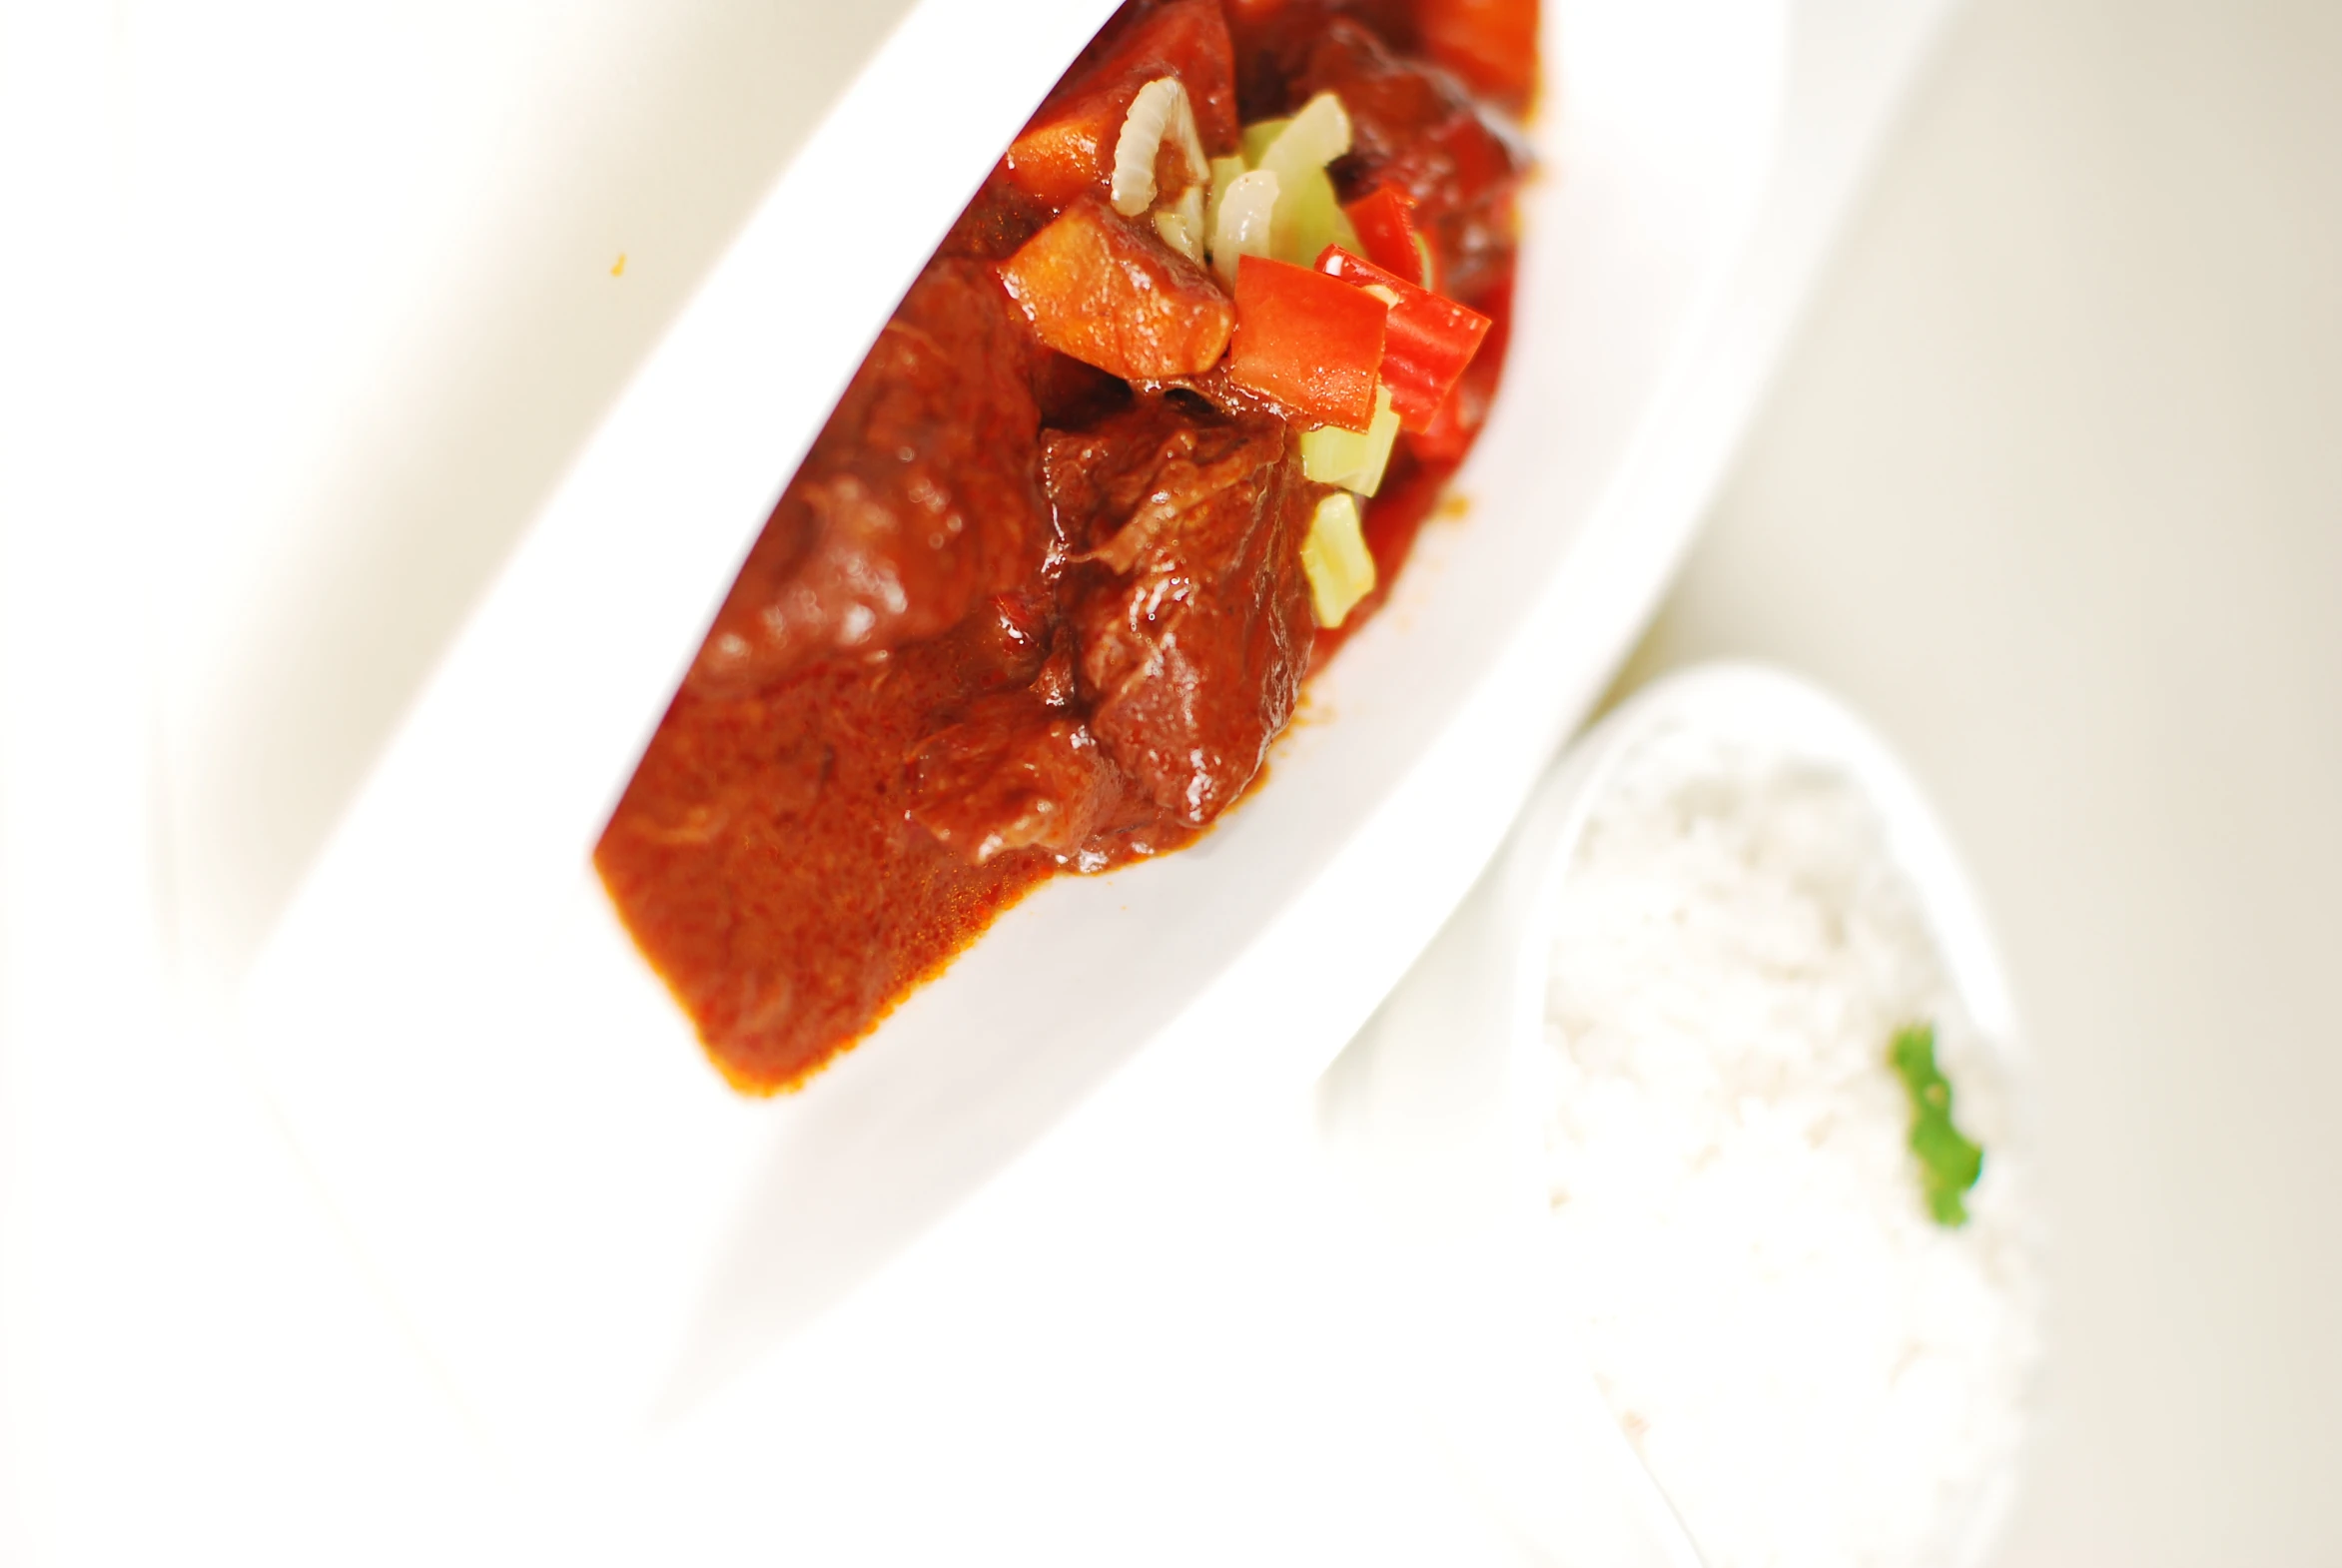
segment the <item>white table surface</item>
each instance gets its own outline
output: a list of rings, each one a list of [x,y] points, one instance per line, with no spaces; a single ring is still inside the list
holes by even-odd
[[[1698,547],[1627,680],[1718,653],[1773,657],[1836,688],[1898,744],[1949,821],[1993,912],[2040,1068],[2059,1288],[2042,1444],[2004,1563],[2306,1565],[2342,1562],[2341,1143],[2332,1130],[2342,1079],[2342,6],[2274,0],[1976,0],[1949,33]]]
[[[1720,651],[1775,655],[1837,686],[1902,745],[1953,825],[1998,916],[2061,1140],[2049,1173],[2065,1260],[2050,1419],[2010,1563],[2329,1562],[2341,1551],[2342,1353],[2328,1332],[2342,1239],[2325,1206],[2342,1169],[2324,1130],[2339,1082],[2330,999],[2342,787],[2342,34],[2334,7],[1976,0],[1923,94],[1715,521],[1635,671]],[[154,1026],[160,998],[111,993],[74,940],[153,873],[146,842],[58,845],[39,835],[40,791],[136,790],[100,753],[69,773],[17,770],[0,857],[74,862],[86,903],[9,908],[0,1031],[34,988],[97,998],[83,1049],[0,1056],[0,1561],[177,1561],[196,1543],[256,1561],[517,1560],[547,1552],[755,1558],[740,1525],[764,1505],[809,1510],[878,1559],[1023,1539],[1037,1558],[1506,1560],[1463,1498],[1434,1486],[1369,1378],[1378,1353],[1308,1183],[1252,1180],[1281,1158],[1273,1137],[1230,1141],[1193,1191],[1132,1211],[1027,1171],[879,1284],[754,1397],[787,1398],[790,1379],[859,1379],[867,1417],[802,1456],[829,1482],[815,1495],[694,1458],[514,1492],[354,1260],[253,1100]],[[57,138],[149,195],[239,159],[248,206],[132,204],[127,240],[180,279],[174,328],[199,337],[333,259],[369,300],[296,300],[275,360],[223,355],[217,373],[274,395],[283,417],[368,431],[320,482],[207,441],[206,386],[8,385],[4,440],[44,431],[43,404],[172,398],[191,505],[233,543],[189,571],[266,579],[275,528],[321,502],[441,518],[458,570],[380,553],[296,560],[276,603],[404,570],[440,618],[391,641],[344,629],[345,705],[302,669],[237,721],[327,739],[318,773],[274,780],[183,779],[149,809],[173,820],[182,884],[254,890],[241,917],[150,937],[196,969],[237,964],[502,540],[491,519],[522,516],[757,189],[785,125],[752,114],[771,9],[665,7],[656,44],[625,26],[626,7],[506,6],[488,37],[455,5],[418,11],[399,48],[478,50],[476,70],[386,70],[377,142],[311,148],[283,128],[318,80],[254,94],[250,56],[289,35],[354,59],[386,38],[256,0],[193,19],[162,7],[5,12],[0,71],[9,200],[44,194],[43,148]],[[424,429],[374,429],[350,370],[384,347],[336,339],[335,321],[391,318],[419,259],[444,268],[466,223],[542,199],[544,245],[497,251],[480,302],[542,288],[542,311],[480,310],[399,351],[418,378],[477,363],[478,385]],[[397,168],[401,79],[437,82],[430,133],[481,151],[467,176],[357,207],[326,177],[338,157]],[[519,352],[575,358],[575,403],[523,412],[500,398],[497,370]],[[89,525],[59,546],[103,555],[103,504],[64,487],[16,487],[25,463],[0,463],[0,499]],[[169,693],[192,724],[230,680],[193,624]],[[0,635],[0,684],[18,728],[50,698],[35,649]],[[101,278],[120,253],[22,243],[0,265]],[[43,460],[98,482],[121,461],[96,423]],[[0,634],[30,622],[24,534],[0,579]],[[1008,1235],[984,1209],[1024,1203],[1027,1257],[954,1255]],[[189,138],[172,114],[226,84],[248,99]],[[650,83],[659,116],[611,108],[620,82]],[[547,170],[605,168],[593,190],[542,187]],[[99,678],[131,679],[117,647],[82,650]],[[949,1287],[955,1309],[940,1330],[924,1293]],[[1018,1282],[1046,1272],[1062,1289],[1038,1303]],[[1092,1373],[1037,1380],[1042,1357]]]

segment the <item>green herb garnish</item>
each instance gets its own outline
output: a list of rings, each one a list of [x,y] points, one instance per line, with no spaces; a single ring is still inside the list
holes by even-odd
[[[1897,1032],[1889,1059],[1908,1089],[1914,1109],[1909,1144],[1919,1163],[1922,1183],[1930,1209],[1937,1223],[1952,1228],[1964,1223],[1968,1216],[1962,1195],[1975,1185],[1982,1168],[1983,1152],[1956,1129],[1952,1118],[1953,1092],[1935,1061],[1935,1032],[1932,1024],[1919,1024]]]

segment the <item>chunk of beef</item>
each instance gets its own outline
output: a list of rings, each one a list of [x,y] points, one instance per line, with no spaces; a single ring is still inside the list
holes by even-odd
[[[1089,424],[1131,404],[1131,387],[1123,380],[1045,346],[1036,347],[1033,387],[1045,426],[1063,428]]]
[[[752,691],[831,653],[874,652],[935,635],[957,623],[982,595],[1017,587],[1037,570],[1050,539],[1037,477],[1039,413],[1030,385],[1028,332],[989,266],[971,260],[943,259],[930,264],[882,333],[779,502],[722,607],[688,678],[690,689],[712,695]]]
[[[1292,710],[1309,653],[1312,624],[1299,550],[1315,488],[1302,480],[1285,424],[1270,414],[1210,409],[1191,396],[1150,396],[1089,432],[1048,436],[1043,468],[1062,534],[1082,552],[1068,572],[1067,595],[1083,696],[1091,705],[1091,727],[1115,762],[1162,813],[1188,827],[1206,824],[1242,793]]]
[[[1004,164],[997,167],[955,222],[936,254],[940,257],[968,258],[996,263],[1007,258],[1049,222],[1055,211],[1012,181]]]
[[[1032,847],[1069,857],[1101,826],[1119,791],[1116,771],[1079,715],[1048,703],[1038,689],[1030,687],[981,699],[964,719],[927,737],[911,758],[911,817],[939,841],[980,866],[1001,852]]]

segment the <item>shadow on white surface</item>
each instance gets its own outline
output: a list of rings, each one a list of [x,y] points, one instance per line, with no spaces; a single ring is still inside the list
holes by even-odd
[[[634,5],[622,0],[310,10],[237,0],[196,10],[132,6],[113,45],[136,357],[136,501],[156,685],[173,934],[188,980],[214,994],[234,984],[456,630],[624,384],[906,2]]]

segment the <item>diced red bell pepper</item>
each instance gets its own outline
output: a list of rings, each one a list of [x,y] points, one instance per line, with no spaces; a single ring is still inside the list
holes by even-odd
[[[1412,433],[1413,451],[1419,460],[1434,463],[1455,463],[1465,456],[1478,432],[1477,414],[1485,411],[1468,407],[1467,390],[1460,379],[1422,430]]]
[[[1417,281],[1423,288],[1436,290],[1436,283],[1430,276],[1430,253],[1415,222],[1413,199],[1396,185],[1386,183],[1378,185],[1369,195],[1343,207],[1365,248],[1367,258],[1382,268]]]
[[[1211,275],[1118,215],[1096,195],[1083,196],[998,268],[1007,292],[1023,307],[1044,345],[1125,380],[1158,380],[1201,374],[1218,362],[1228,343],[1235,312]]]
[[[1283,405],[1302,421],[1362,431],[1372,422],[1375,384],[1384,360],[1386,308],[1380,301],[1325,274],[1247,254],[1240,259],[1235,290],[1235,326],[1228,368],[1228,379]]]
[[[1238,146],[1233,47],[1218,0],[1178,0],[1148,13],[1120,36],[1105,41],[1095,62],[1077,67],[1009,149],[1006,162],[1012,180],[1051,207],[1064,207],[1085,191],[1106,191],[1111,185],[1116,148],[1132,102],[1145,84],[1168,74],[1177,76],[1185,88],[1201,142],[1209,156],[1226,155]]]
[[[1479,92],[1517,114],[1527,108],[1536,84],[1539,0],[1416,0],[1416,27],[1423,51]]]
[[[1318,258],[1317,270],[1373,297],[1387,295],[1388,318],[1382,376],[1403,428],[1417,432],[1427,429],[1493,324],[1487,317],[1426,290],[1408,279],[1331,245]]]

